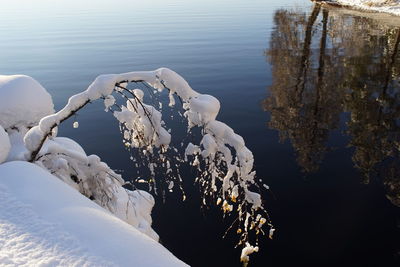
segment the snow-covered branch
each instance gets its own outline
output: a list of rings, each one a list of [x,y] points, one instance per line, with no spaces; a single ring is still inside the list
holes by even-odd
[[[24,138],[25,145],[29,152],[28,160],[33,161],[39,161],[38,156],[46,154],[43,148],[55,127],[70,117],[87,104],[98,99],[103,99],[106,109],[111,111],[116,119],[120,122],[125,144],[130,150],[140,148],[141,153],[152,155],[157,151],[162,154],[167,151],[171,142],[171,135],[167,129],[160,112],[154,107],[143,102],[144,92],[139,89],[128,89],[129,83],[141,82],[161,92],[166,88],[169,92],[169,106],[175,106],[174,94],[178,96],[185,111],[183,115],[188,120],[188,131],[197,127],[201,129],[202,138],[199,144],[188,143],[185,152],[185,160],[200,170],[200,175],[196,179],[200,186],[204,198],[203,202],[215,202],[226,214],[236,214],[237,232],[240,236],[239,244],[243,247],[241,260],[247,263],[249,254],[258,250],[257,243],[257,235],[266,233],[263,229],[264,225],[268,225],[272,238],[273,228],[265,209],[259,191],[260,187],[255,178],[256,173],[253,169],[254,160],[252,152],[246,147],[243,138],[237,134],[226,124],[216,120],[220,107],[220,103],[214,96],[201,94],[192,89],[182,77],[170,69],[162,68],[152,71],[101,75],[84,91],[71,97],[65,107],[58,112],[41,119],[37,126],[32,127],[26,134]],[[63,167],[68,170],[69,177],[74,169],[86,170],[86,177],[101,177],[100,181],[115,180],[109,173],[100,174],[96,173],[89,174],[86,166],[73,166],[64,154],[53,151],[52,155],[57,157],[41,157],[40,161],[44,165],[56,166],[67,164],[60,161],[60,154],[69,165]],[[112,189],[102,193],[109,194],[108,201],[104,202],[98,196],[94,197],[99,203],[112,211],[112,207],[108,207],[106,203],[113,199]],[[167,168],[167,174],[171,172],[171,165],[164,155],[158,154]],[[125,105],[118,105],[113,94],[122,96],[126,101]],[[100,189],[107,188],[107,183],[93,186],[90,192],[96,192]],[[151,162],[148,166],[153,176],[155,171],[156,163]],[[100,161],[88,157],[90,164]],[[81,184],[81,192],[85,194],[85,186]],[[172,183],[167,187],[174,187]]]

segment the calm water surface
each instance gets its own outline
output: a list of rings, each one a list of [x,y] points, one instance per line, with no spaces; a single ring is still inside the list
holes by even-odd
[[[400,22],[392,17],[377,21],[373,15],[366,17],[336,9],[323,9],[306,0],[252,1],[124,1],[39,1],[0,1],[0,74],[23,73],[34,77],[43,84],[52,95],[57,109],[62,107],[69,96],[82,90],[99,74],[155,69],[162,66],[172,68],[185,77],[196,90],[219,97],[222,107],[219,118],[243,136],[255,156],[257,173],[273,190],[263,197],[277,229],[274,241],[263,239],[260,252],[252,258],[251,266],[400,266],[400,167],[399,163],[400,131],[400,57],[399,52]],[[239,249],[232,249],[236,241],[233,233],[222,239],[228,223],[215,208],[201,212],[192,171],[184,171],[186,191],[192,196],[183,204],[175,194],[169,195],[165,203],[159,198],[153,214],[154,227],[161,237],[161,242],[178,257],[192,266],[239,266]],[[120,170],[127,179],[135,176],[136,172],[122,143],[115,119],[102,111],[102,104],[93,104],[74,118],[81,123],[78,129],[72,129],[72,121],[67,121],[58,134],[76,139],[89,154],[97,154],[113,168]]]

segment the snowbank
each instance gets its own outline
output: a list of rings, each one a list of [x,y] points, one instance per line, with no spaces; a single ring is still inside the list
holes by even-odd
[[[347,7],[350,7],[366,11],[385,13],[400,16],[400,0],[332,0],[328,1],[322,1],[329,4],[330,3],[336,4]]]
[[[7,266],[168,266],[187,266],[161,245],[128,224],[122,221],[41,168],[31,163],[17,161],[0,164],[0,266]]]

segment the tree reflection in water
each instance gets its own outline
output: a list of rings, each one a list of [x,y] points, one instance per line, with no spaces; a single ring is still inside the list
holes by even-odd
[[[274,19],[275,27],[272,33],[269,48],[265,53],[272,66],[273,81],[269,89],[269,95],[263,103],[265,110],[270,112],[271,116],[268,127],[278,130],[282,142],[289,139],[295,151],[298,163],[305,172],[316,172],[329,149],[328,140],[332,131],[340,128],[350,139],[348,146],[353,148],[352,160],[355,167],[359,169],[366,183],[375,177],[380,179],[387,191],[387,196],[393,204],[400,206],[400,162],[399,158],[400,138],[400,28],[368,17],[341,14],[335,9],[326,9],[316,4],[309,15],[305,12],[282,10],[276,11]],[[344,114],[350,115],[344,126],[339,123]]]

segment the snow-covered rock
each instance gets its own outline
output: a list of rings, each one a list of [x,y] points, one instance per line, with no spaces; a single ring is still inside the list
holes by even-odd
[[[322,2],[338,4],[343,6],[355,8],[360,10],[385,13],[400,16],[400,0],[327,0],[329,1],[324,1]]]
[[[160,244],[110,213],[93,202],[46,171],[34,164],[18,161],[4,163],[0,165],[0,266],[164,266],[188,266],[179,260]]]
[[[32,127],[38,124],[41,118],[54,113],[54,107],[52,99],[49,93],[35,80],[29,76],[21,75],[0,75],[0,125],[7,131],[11,145],[6,161],[19,160],[25,160],[25,156],[28,151],[25,146],[23,139],[26,132]]]
[[[31,127],[37,124],[41,118],[50,114],[54,113],[54,106],[50,94],[35,80],[29,76],[21,75],[0,75],[0,125],[7,130],[11,128]]]
[[[10,140],[8,135],[7,132],[6,133],[4,129],[0,124],[0,163],[4,162],[7,158],[11,147]]]

